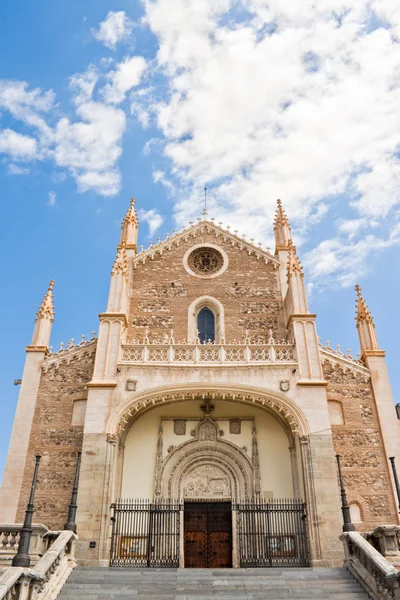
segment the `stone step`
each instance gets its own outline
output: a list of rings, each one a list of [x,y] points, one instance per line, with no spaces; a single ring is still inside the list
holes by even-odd
[[[59,596],[59,600],[231,600],[367,600],[367,595],[344,568],[322,569],[304,568],[280,569],[146,569],[79,567],[74,570]]]

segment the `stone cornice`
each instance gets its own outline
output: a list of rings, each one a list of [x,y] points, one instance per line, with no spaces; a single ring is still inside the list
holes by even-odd
[[[289,317],[286,324],[286,329],[287,329],[291,326],[293,321],[296,320],[307,320],[314,321],[318,315],[314,313],[294,313],[290,315],[289,316]]]
[[[385,357],[386,356],[386,352],[383,350],[377,349],[375,350],[365,350],[362,355],[360,360],[364,360],[368,357],[375,356],[381,357]]]
[[[26,346],[26,351],[29,352],[39,352],[44,353],[47,355],[49,351],[47,346],[36,346],[28,345],[30,346]]]
[[[280,265],[279,260],[269,252],[254,245],[250,242],[209,221],[201,221],[195,224],[147,249],[134,256],[132,263],[135,268],[139,263],[143,263],[148,259],[154,259],[157,255],[161,256],[165,252],[170,250],[174,247],[178,247],[180,243],[186,241],[190,238],[195,238],[199,235],[206,233],[214,233],[216,238],[221,238],[223,241],[228,242],[233,246],[245,251],[250,255],[254,255],[258,260],[262,259],[267,263],[272,263],[276,269]]]
[[[88,388],[113,388],[117,387],[117,382],[113,381],[91,381],[86,384],[87,389]]]
[[[128,322],[127,317],[125,313],[121,313],[105,312],[106,313],[101,313],[97,316],[99,316],[100,321],[107,321],[105,320],[114,321],[123,321],[125,327],[129,326],[128,325]]]
[[[324,380],[299,380],[297,383],[298,386],[318,387],[327,387],[329,383],[330,382],[328,382]]]

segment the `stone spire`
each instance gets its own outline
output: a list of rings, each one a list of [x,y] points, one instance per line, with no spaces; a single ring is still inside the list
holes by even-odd
[[[135,198],[131,198],[130,206],[126,214],[122,223],[121,231],[120,244],[124,245],[127,250],[133,250],[137,253],[137,243],[139,222],[135,208]]]
[[[47,291],[36,315],[35,324],[31,346],[48,348],[50,344],[50,337],[52,325],[54,318],[54,312],[53,295],[54,281],[51,280]]]
[[[288,245],[288,251],[287,274],[287,278],[288,282],[293,275],[298,274],[302,277],[304,277],[303,268],[299,258],[297,254],[296,248],[293,244],[292,240],[289,240]]]
[[[304,314],[308,313],[308,305],[304,277],[303,268],[297,254],[296,248],[293,244],[292,240],[289,240],[288,245],[286,268],[286,277],[287,293],[285,299],[285,309],[288,315],[292,313]]]
[[[122,272],[126,280],[128,275],[128,263],[126,249],[125,245],[119,245],[116,258],[113,264],[111,275],[115,275]]]
[[[283,208],[281,200],[277,199],[277,209],[275,214],[274,225],[275,239],[276,247],[275,251],[276,255],[280,250],[288,250],[289,244],[291,241],[291,228],[286,214]]]
[[[356,306],[356,322],[359,335],[361,351],[363,356],[367,352],[371,352],[380,351],[379,344],[377,338],[375,325],[370,311],[362,295],[361,287],[356,284],[355,289],[357,293]]]

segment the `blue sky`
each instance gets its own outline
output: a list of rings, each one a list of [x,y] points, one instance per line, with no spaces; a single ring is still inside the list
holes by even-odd
[[[203,187],[208,186],[210,214],[268,245],[273,245],[272,221],[276,198],[281,197],[293,226],[293,234],[305,267],[311,310],[317,312],[320,338],[358,352],[358,339],[354,321],[355,283],[360,283],[375,319],[380,344],[387,352],[395,399],[399,400],[400,376],[396,367],[399,244],[400,114],[400,10],[393,0],[362,1],[326,0],[315,6],[311,0],[239,0],[193,0],[111,1],[54,3],[49,0],[32,3],[25,0],[4,6],[0,18],[0,183],[3,226],[1,235],[3,340],[0,352],[0,383],[2,391],[2,440],[0,444],[0,473],[3,468],[18,392],[12,381],[22,375],[25,347],[30,341],[35,313],[51,278],[55,279],[56,316],[52,337],[52,346],[98,329],[98,313],[105,309],[110,274],[122,218],[133,195],[141,215],[140,242],[144,246],[201,214]]]

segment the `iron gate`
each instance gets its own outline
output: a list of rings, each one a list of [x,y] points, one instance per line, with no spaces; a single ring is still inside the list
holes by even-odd
[[[112,511],[111,521],[112,525],[110,561],[110,567],[179,567],[180,535],[180,513],[182,506],[174,500],[163,500],[152,502],[148,500],[122,500],[111,505]]]
[[[302,501],[293,499],[273,499],[266,501],[257,499],[245,501],[232,506],[237,511],[238,525],[238,542],[241,567],[304,567],[309,566],[309,560],[305,505]]]

